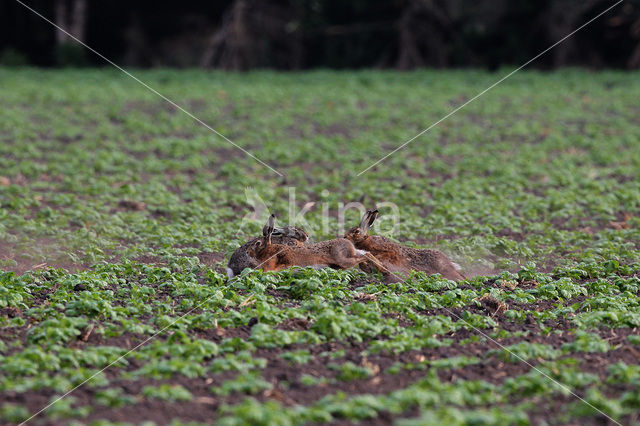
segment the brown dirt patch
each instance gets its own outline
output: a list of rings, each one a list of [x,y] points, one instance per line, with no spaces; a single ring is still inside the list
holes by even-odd
[[[89,265],[81,263],[75,263],[70,260],[65,260],[55,256],[53,253],[60,253],[61,249],[59,245],[48,238],[41,238],[34,241],[33,244],[39,247],[39,252],[23,251],[12,245],[8,244],[0,245],[0,264],[4,264],[0,270],[11,271],[22,276],[25,272],[41,269],[56,269],[61,268],[73,273],[86,269]]]

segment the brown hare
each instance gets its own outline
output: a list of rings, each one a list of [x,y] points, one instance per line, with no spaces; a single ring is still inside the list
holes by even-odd
[[[275,216],[272,213],[263,230],[263,238],[254,242],[248,251],[258,262],[263,271],[279,271],[294,266],[305,267],[309,266],[317,268],[328,267],[335,269],[345,269],[353,267],[365,262],[370,262],[384,270],[382,264],[373,256],[365,251],[356,249],[352,243],[346,239],[341,238],[303,245],[291,246],[272,242],[272,237],[275,227]]]
[[[403,246],[385,237],[369,235],[368,231],[373,224],[378,215],[378,210],[370,210],[365,213],[358,227],[354,227],[345,234],[345,238],[349,240],[359,249],[368,251],[380,261],[394,275],[408,275],[411,270],[423,271],[429,274],[439,273],[445,278],[456,281],[466,279],[458,270],[459,266],[453,262],[443,253],[437,250],[429,249],[417,249]]]
[[[256,258],[249,254],[249,249],[253,246],[255,242],[261,240],[262,236],[249,239],[249,241],[238,248],[230,257],[226,270],[228,278],[232,278],[240,273],[247,268],[254,268],[258,266],[260,262]],[[303,229],[289,225],[281,228],[274,228],[271,240],[275,243],[290,246],[297,246],[302,245],[309,240],[309,236]]]

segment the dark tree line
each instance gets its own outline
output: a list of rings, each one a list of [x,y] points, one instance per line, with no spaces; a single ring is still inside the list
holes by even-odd
[[[404,69],[420,67],[486,67],[492,69],[504,64],[523,63],[611,5],[615,0],[280,0],[237,0],[172,2],[168,4],[146,0],[22,0],[106,56],[124,65],[142,67],[162,66],[181,67],[199,66],[238,70],[266,67],[281,69],[382,67]],[[536,62],[536,66],[546,68],[574,65],[636,69],[640,67],[640,0],[625,0],[624,2]],[[103,62],[14,0],[0,0],[0,64],[67,65],[99,65]]]

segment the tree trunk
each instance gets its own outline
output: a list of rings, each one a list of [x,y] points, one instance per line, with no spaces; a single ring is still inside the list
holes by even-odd
[[[235,0],[224,14],[219,29],[213,33],[201,57],[200,64],[204,67],[210,66],[217,62],[223,69],[238,70],[243,70],[248,68],[252,65],[250,62],[254,56],[253,45],[251,36],[248,30],[247,19],[247,15],[248,4],[247,0]]]
[[[54,8],[55,10],[55,24],[78,39],[84,41],[85,30],[86,26],[87,8],[87,0],[56,0]],[[56,29],[56,41],[58,45],[63,44],[72,40],[65,32]]]
[[[84,42],[85,30],[86,26],[87,6],[87,0],[74,0],[73,5],[70,26],[69,32],[74,36],[80,40]]]
[[[552,2],[546,19],[548,23],[547,27],[551,43],[555,43],[562,39],[575,30],[580,23],[579,21],[587,11],[597,4],[598,0],[566,0]],[[575,45],[573,37],[569,37],[554,48],[552,54],[554,67],[561,67],[569,64],[571,54],[575,49]]]
[[[56,0],[55,5],[55,22],[57,26],[67,31],[69,30],[68,26],[67,15],[67,4],[65,0]],[[68,38],[67,34],[60,30],[56,29],[56,41],[59,46],[69,39]]]
[[[415,39],[412,26],[412,23],[416,9],[413,1],[410,1],[404,9],[398,23],[399,41],[399,51],[396,66],[399,69],[406,70],[421,66],[425,63],[420,53],[417,40]]]
[[[639,69],[640,67],[640,43],[638,43],[632,53],[627,63],[628,68],[634,70]]]

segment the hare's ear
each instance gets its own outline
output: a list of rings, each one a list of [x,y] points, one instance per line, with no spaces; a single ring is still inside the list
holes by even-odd
[[[256,238],[248,247],[247,252],[254,257],[257,255],[257,252],[262,245],[264,241],[263,240],[265,239],[261,238]]]
[[[271,242],[271,235],[273,234],[275,226],[275,215],[271,214],[267,222],[263,228],[263,235],[265,244],[270,244]]]
[[[371,227],[378,216],[379,215],[379,211],[376,209],[372,211],[370,211],[370,213],[368,227]]]
[[[378,210],[368,210],[363,216],[359,226],[360,229],[363,234],[366,234],[374,222],[378,215]]]

